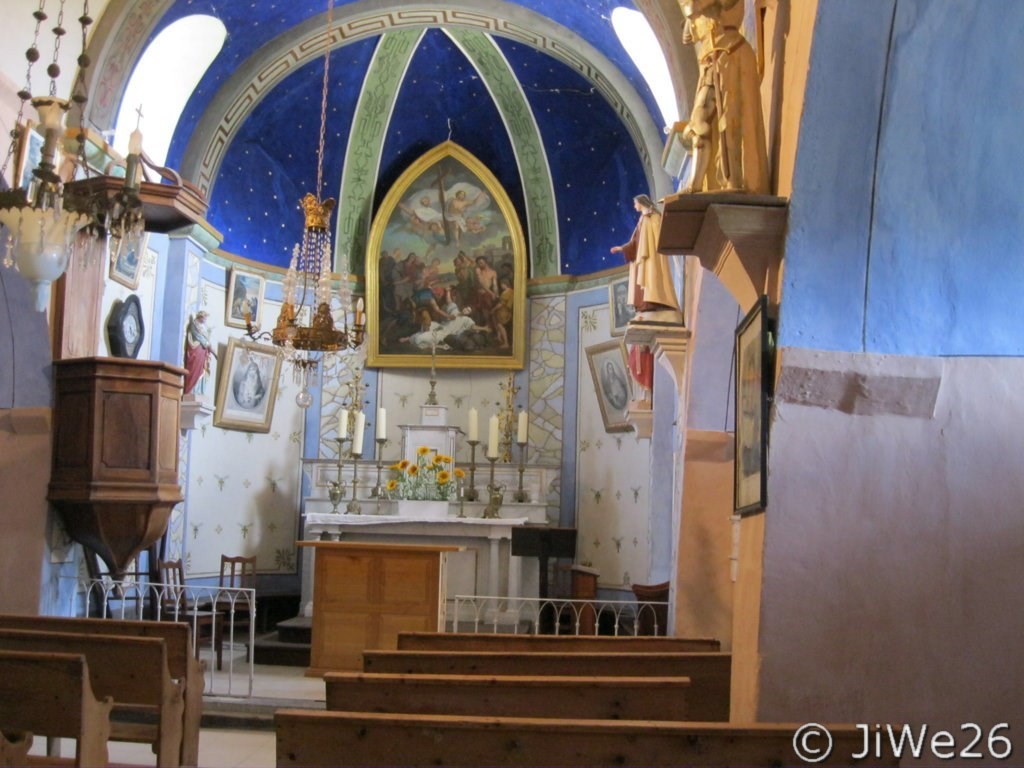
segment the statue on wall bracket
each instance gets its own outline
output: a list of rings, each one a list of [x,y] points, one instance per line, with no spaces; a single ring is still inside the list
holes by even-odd
[[[683,43],[695,45],[699,66],[699,78],[690,119],[683,130],[681,138],[691,155],[691,174],[683,186],[682,192],[734,192],[769,193],[769,176],[765,133],[760,95],[760,79],[755,51],[741,33],[744,11],[744,0],[680,0],[683,17]]]

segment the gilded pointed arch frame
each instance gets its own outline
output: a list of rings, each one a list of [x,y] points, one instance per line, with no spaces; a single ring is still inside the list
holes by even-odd
[[[527,253],[523,229],[509,197],[493,173],[468,150],[449,140],[426,152],[401,175],[384,198],[372,221],[366,260],[368,367],[521,369],[525,362]],[[488,200],[487,206],[460,221],[444,217],[449,195],[440,190],[479,190]],[[435,191],[430,204],[442,218],[427,210],[425,216],[412,218],[409,205]],[[449,298],[460,308],[458,314],[472,318],[472,328],[464,321],[452,322]],[[456,261],[460,250],[471,262],[471,267]],[[433,325],[426,325],[425,309]]]

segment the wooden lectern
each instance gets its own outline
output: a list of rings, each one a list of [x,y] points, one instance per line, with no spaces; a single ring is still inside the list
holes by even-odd
[[[334,670],[362,670],[364,649],[396,649],[398,633],[404,631],[443,631],[445,624],[445,575],[446,553],[461,550],[458,546],[433,546],[301,541],[297,544],[314,548],[314,573],[311,663],[307,676],[322,676],[324,672]]]

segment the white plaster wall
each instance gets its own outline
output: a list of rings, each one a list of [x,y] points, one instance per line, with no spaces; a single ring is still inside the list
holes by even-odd
[[[650,577],[652,548],[650,524],[651,487],[654,481],[650,472],[650,439],[639,439],[634,431],[606,433],[586,354],[587,347],[610,340],[609,310],[606,303],[580,311],[577,408],[576,483],[577,562],[589,565],[599,571],[599,586],[629,589],[633,583],[647,583]]]
[[[293,403],[297,389],[287,365],[283,363],[271,429],[265,434],[214,427],[212,416],[191,433],[184,525],[171,530],[170,554],[184,553],[187,576],[208,576],[219,572],[220,555],[256,555],[258,573],[294,573],[297,567],[295,542],[298,530],[303,439],[303,412]],[[219,355],[206,388],[209,395],[215,395],[229,337],[242,337],[241,330],[224,326],[225,288],[221,285],[203,281],[201,288],[202,307],[210,313],[213,345]],[[267,301],[263,317],[277,317],[281,304]]]
[[[1024,400],[1019,394],[1024,365],[1021,358],[915,358],[837,353],[807,353],[783,350],[782,376],[815,360],[819,368],[847,372],[849,397],[825,408],[801,403],[815,400],[813,383],[781,392],[772,421],[761,615],[761,684],[758,719],[927,723],[958,727],[961,722],[1022,724],[1020,682],[1024,677],[1024,659],[1018,649],[1024,633],[1024,529],[1021,516],[1024,478],[1018,467],[1024,452]],[[933,415],[925,407],[903,408],[899,396],[930,370],[941,379]],[[903,390],[874,386],[902,378],[909,380]]]

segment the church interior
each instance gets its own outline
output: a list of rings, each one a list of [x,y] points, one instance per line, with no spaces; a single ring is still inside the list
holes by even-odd
[[[47,252],[58,268],[40,279],[20,256],[32,239],[25,208],[0,209],[0,521],[0,614],[78,616],[84,580],[178,559],[189,584],[216,586],[222,555],[255,557],[257,601],[281,618],[310,613],[314,591],[311,540],[427,542],[438,521],[402,522],[398,498],[440,502],[450,556],[447,611],[453,594],[534,597],[549,590],[568,596],[576,574],[593,577],[594,598],[627,603],[648,586],[664,588],[666,636],[714,638],[731,657],[728,719],[734,723],[910,723],[953,732],[963,747],[971,731],[1021,726],[1024,661],[1013,649],[1024,635],[1024,476],[1010,465],[1024,452],[1023,335],[1013,287],[1024,284],[1021,123],[1024,73],[1006,64],[1014,33],[1024,29],[1024,4],[927,0],[458,0],[437,4],[374,0],[90,0],[6,0],[0,57],[0,127],[9,140],[3,187],[62,199],[69,228]],[[518,525],[574,531],[571,549],[538,559],[514,553]],[[442,480],[406,476],[398,464],[434,436]],[[144,493],[127,504],[135,480],[115,468],[146,450]],[[116,403],[133,385],[149,387],[152,420]],[[332,330],[327,346],[315,342],[320,305]],[[112,512],[105,527],[88,516],[104,505]],[[45,93],[64,105],[48,119]]]

